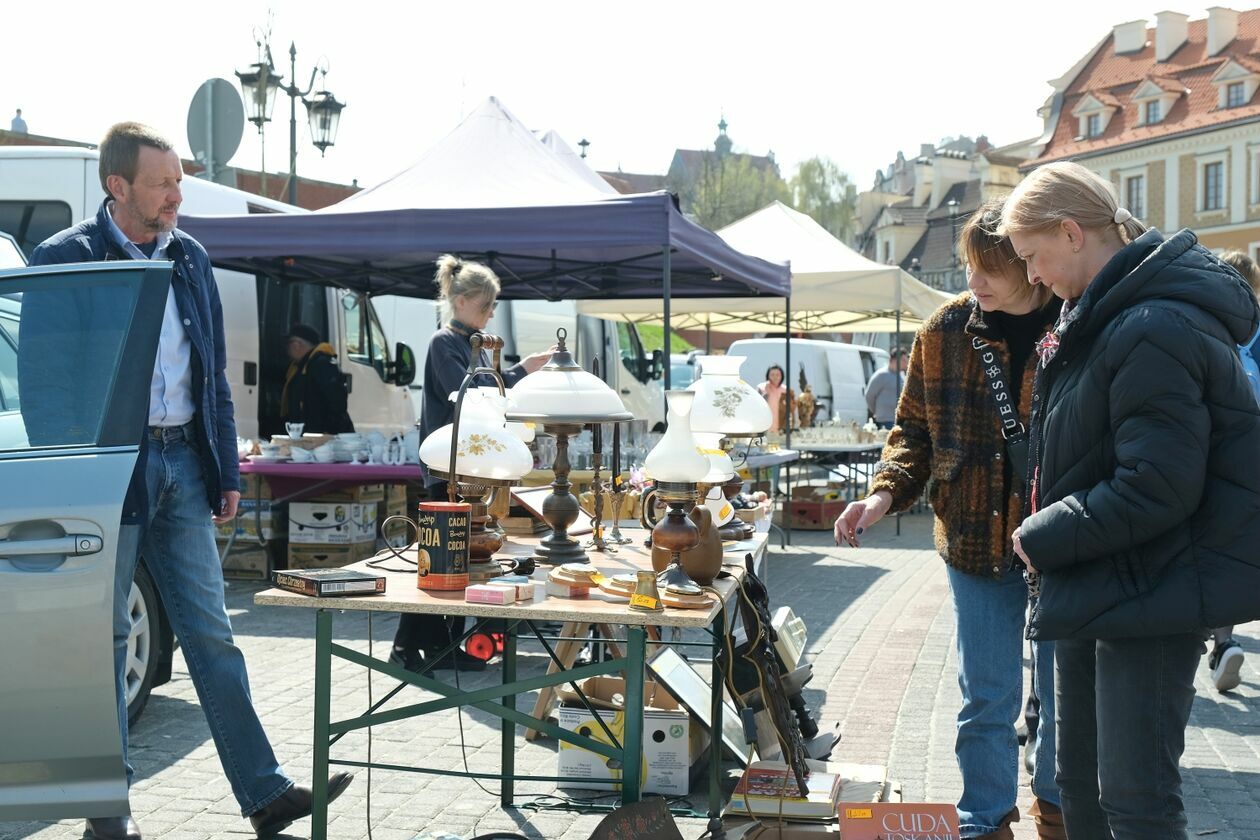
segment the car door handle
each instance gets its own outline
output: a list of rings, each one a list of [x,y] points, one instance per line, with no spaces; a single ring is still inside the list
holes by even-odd
[[[0,557],[44,555],[75,556],[91,555],[100,552],[103,547],[103,541],[101,537],[93,535],[67,535],[63,537],[51,539],[9,540],[0,540]]]
[[[628,395],[632,392],[629,388],[622,388],[620,391],[621,394]]]

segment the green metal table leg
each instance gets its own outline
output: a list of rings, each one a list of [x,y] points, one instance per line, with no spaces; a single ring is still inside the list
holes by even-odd
[[[644,692],[644,674],[646,651],[646,634],[644,626],[628,626],[627,631],[627,654],[625,662],[625,705],[622,768],[622,803],[627,804],[639,801],[641,792]]]
[[[515,722],[503,718],[501,722],[501,759],[502,767],[501,804],[504,808],[513,806],[514,790]],[[516,622],[507,622],[504,633],[504,645],[502,663],[502,683],[506,685],[516,681],[517,651]],[[516,709],[516,695],[504,695],[501,701],[503,705],[510,709]]]
[[[330,713],[332,614],[329,610],[319,609],[316,614],[316,639],[314,693],[314,737],[312,767],[312,788],[313,794],[311,840],[327,840],[328,804],[328,766]]]
[[[723,801],[721,786],[722,780],[722,762],[723,746],[721,737],[723,729],[723,674],[719,654],[726,632],[724,611],[720,611],[710,626],[712,636],[711,711],[711,743],[709,749],[710,784],[708,815],[710,819],[709,828],[713,833],[715,826],[720,830],[720,819]],[[713,836],[722,836],[714,832]]]

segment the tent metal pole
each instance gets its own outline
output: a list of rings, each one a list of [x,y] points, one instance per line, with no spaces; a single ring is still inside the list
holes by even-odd
[[[662,260],[664,321],[663,326],[663,342],[664,390],[668,391],[671,387],[671,262],[671,246],[667,244],[663,247]],[[665,404],[666,417],[668,417],[668,400]]]
[[[785,448],[791,450],[791,427],[795,418],[790,399],[791,369],[791,298],[789,294],[785,299],[786,351],[786,366],[784,388],[784,400],[788,409],[788,417],[785,426]],[[792,542],[792,515],[791,511],[792,491],[792,470],[790,462],[784,464],[786,475],[786,498],[783,521],[786,540],[789,546]]]

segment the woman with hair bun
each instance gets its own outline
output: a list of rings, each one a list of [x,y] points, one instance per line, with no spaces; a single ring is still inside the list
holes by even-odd
[[[1039,361],[1030,438],[1031,513],[1013,534],[1014,549],[1040,584],[1030,619],[1031,638],[1055,641],[1058,778],[1065,827],[1070,838],[1129,840],[1187,837],[1179,766],[1206,630],[1260,618],[1260,413],[1236,350],[1256,333],[1260,311],[1250,287],[1185,230],[1168,237],[1144,226],[1118,204],[1111,184],[1077,163],[1056,162],[1033,171],[1007,199],[999,228],[1026,264],[1029,282],[1046,286],[1064,302],[1056,326],[1038,343]]]
[[[471,336],[484,330],[495,310],[501,282],[487,266],[448,254],[438,258],[435,279],[446,323],[433,334],[428,347],[424,371],[420,437],[422,441],[434,430],[453,421],[454,405],[448,397],[460,388],[472,355]],[[414,671],[432,662],[434,656],[452,643],[452,620],[462,624],[463,619],[429,615],[403,614],[400,619],[389,661]],[[527,357],[502,374],[509,388],[526,375],[540,368],[550,356],[550,352],[540,352]],[[437,660],[436,669],[485,670],[485,661],[456,649],[453,655]],[[426,488],[431,499],[444,499],[447,494],[447,482],[426,474]],[[483,350],[480,365],[490,367],[490,361]]]

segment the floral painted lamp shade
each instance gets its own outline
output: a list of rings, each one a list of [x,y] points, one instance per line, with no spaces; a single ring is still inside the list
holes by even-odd
[[[702,374],[689,388],[696,394],[695,404],[691,414],[691,427],[693,431],[718,433],[727,437],[751,437],[763,434],[770,428],[772,419],[770,407],[764,398],[750,385],[740,378],[739,371],[746,357],[738,356],[697,356],[696,363]]]
[[[529,472],[533,465],[532,455],[516,429],[504,419],[508,401],[494,388],[478,388],[467,391],[460,413],[460,427],[454,474],[464,479],[479,479],[497,481],[514,481]],[[420,445],[420,459],[434,472],[451,476],[450,455],[453,424],[447,424],[435,430]]]

